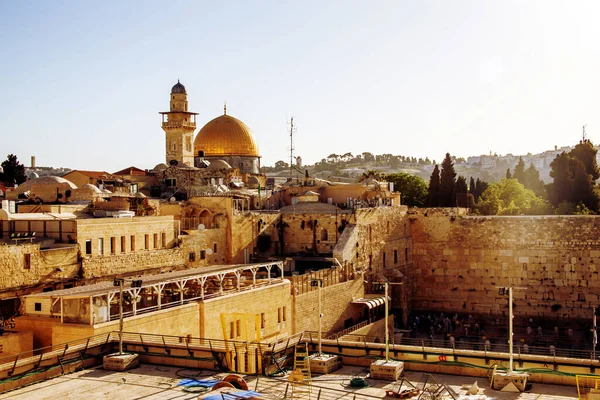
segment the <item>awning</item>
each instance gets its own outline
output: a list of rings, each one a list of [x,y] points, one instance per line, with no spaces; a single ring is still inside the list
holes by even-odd
[[[365,305],[370,309],[383,305],[384,305],[385,301],[385,297],[383,295],[382,297],[374,298],[363,298],[356,300],[352,301],[352,304],[361,304]],[[391,299],[389,296],[388,299],[388,305],[391,301]]]

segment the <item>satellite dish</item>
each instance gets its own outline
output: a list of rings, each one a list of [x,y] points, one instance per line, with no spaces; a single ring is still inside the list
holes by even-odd
[[[170,159],[169,163],[171,166],[175,166],[178,165],[178,161],[175,159],[171,160]]]
[[[200,232],[201,231],[205,229],[205,225],[201,223],[201,225],[200,223],[197,228]]]
[[[206,254],[209,255],[213,254],[213,250],[209,248],[206,249]]]
[[[169,202],[175,202],[176,201],[175,197],[170,197]]]

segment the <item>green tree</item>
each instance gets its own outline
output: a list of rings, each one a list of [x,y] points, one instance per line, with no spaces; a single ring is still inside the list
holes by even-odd
[[[440,175],[439,196],[439,207],[452,207],[456,206],[455,191],[456,173],[454,169],[454,165],[451,157],[449,153],[446,153],[446,157],[442,163],[442,167]]]
[[[508,179],[512,179],[512,175],[510,171],[510,168],[506,170],[506,173],[505,178]]]
[[[16,155],[12,154],[7,155],[7,160],[3,161],[1,165],[3,170],[3,172],[0,178],[4,182],[11,184],[20,184],[25,182],[26,178],[25,173],[25,169],[24,165],[19,162]]]
[[[360,178],[360,181],[363,181],[369,179],[381,180],[383,176],[382,175],[379,171],[375,170],[367,170],[369,171],[363,173]]]
[[[280,160],[276,162],[274,166],[274,171],[280,171],[289,168],[289,164],[281,160]]]
[[[537,196],[544,198],[546,197],[546,191],[544,183],[540,178],[539,172],[533,164],[531,163],[529,167],[525,171],[525,182],[523,182],[524,186],[529,189],[533,191]]]
[[[375,161],[375,158],[372,153],[368,152],[364,152],[363,151],[362,156],[365,162],[368,162]]]
[[[469,183],[469,190],[470,194],[475,195],[476,186],[475,181],[473,177],[471,177]]]
[[[470,207],[473,203],[473,196],[468,192],[468,188],[466,178],[462,176],[459,176],[456,181],[455,188],[456,200],[456,204],[458,207],[462,207],[466,208]]]
[[[519,160],[516,166],[512,175],[512,178],[517,179],[520,183],[524,185],[526,184],[525,179],[526,181],[525,168],[525,164],[522,157],[519,157]]]
[[[487,190],[483,193],[477,206],[478,211],[482,214],[487,215],[538,215],[551,213],[551,209],[545,200],[535,195],[531,190],[527,189],[515,179],[503,179],[499,182],[496,182],[490,185]]]
[[[439,196],[440,178],[440,174],[439,169],[437,164],[436,164],[430,178],[428,189],[428,200],[427,200],[429,207],[438,207],[439,203]]]
[[[478,177],[475,186],[475,190],[473,194],[475,199],[475,203],[479,201],[482,194],[486,191],[489,186],[489,184],[485,181],[479,179]]]
[[[412,207],[423,207],[426,205],[428,193],[426,183],[422,178],[406,173],[395,173],[386,176],[386,181],[394,183],[394,191],[401,193],[402,204]]]
[[[550,175],[553,179],[552,183],[545,185],[549,200],[556,208],[563,203],[570,203],[575,207],[578,205],[583,205],[592,212],[597,213],[600,208],[600,197],[598,189],[595,185],[594,178],[598,173],[598,168],[595,160],[595,155],[596,151],[590,141],[582,141],[569,153],[564,152],[560,154],[552,161]],[[564,206],[556,211],[560,212],[569,208]],[[590,154],[594,154],[593,161],[588,158]]]

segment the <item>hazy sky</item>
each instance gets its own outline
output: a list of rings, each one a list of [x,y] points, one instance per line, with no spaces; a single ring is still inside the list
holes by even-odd
[[[114,171],[132,165],[147,169],[164,161],[165,141],[158,112],[168,110],[170,89],[179,78],[188,90],[189,110],[199,112],[199,126],[222,114],[225,99],[229,114],[241,119],[253,130],[265,166],[289,158],[289,135],[287,122],[292,115],[297,125],[294,147],[305,163],[312,163],[332,153],[389,153],[441,160],[446,152],[460,157],[491,152],[521,154],[577,143],[584,123],[594,144],[600,141],[600,1],[400,1],[180,1],[0,1],[0,159],[13,152],[27,166],[31,155],[36,155],[38,165]]]

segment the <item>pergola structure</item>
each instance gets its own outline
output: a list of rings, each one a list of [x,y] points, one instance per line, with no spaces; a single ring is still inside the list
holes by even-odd
[[[280,283],[284,278],[282,261],[264,263],[235,265],[223,265],[198,268],[152,275],[126,278],[123,297],[124,318],[140,314],[185,304],[194,301],[199,301],[231,293],[250,290],[259,286]],[[112,281],[25,296],[25,314],[59,317],[62,322],[94,325],[119,318],[119,289]],[[142,282],[138,285],[130,285],[132,281]]]

